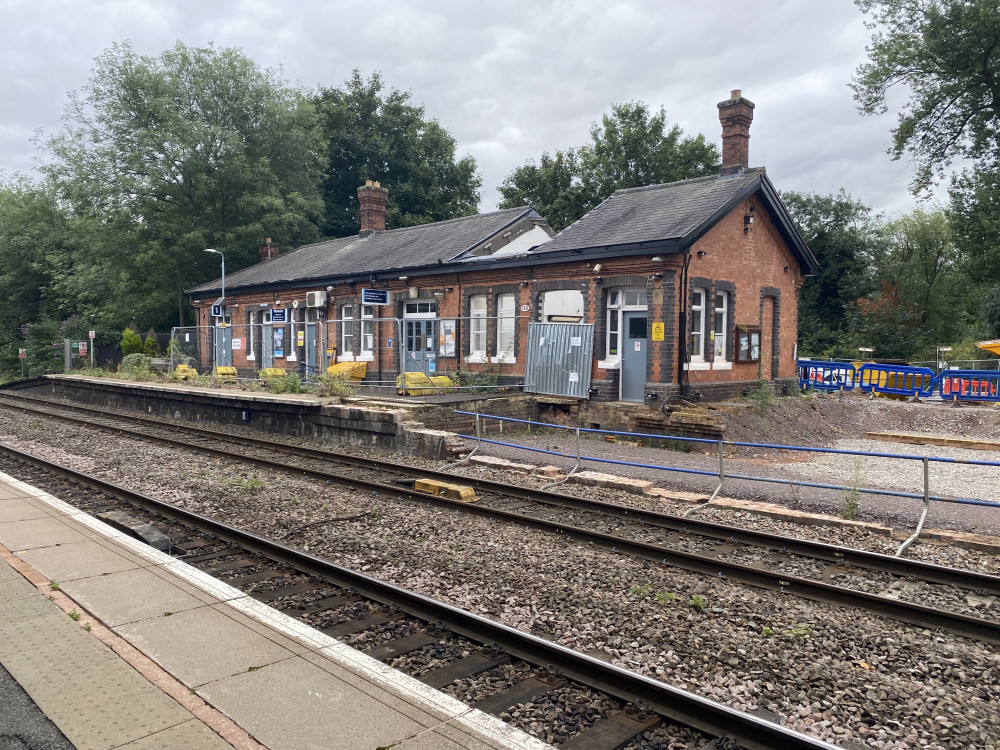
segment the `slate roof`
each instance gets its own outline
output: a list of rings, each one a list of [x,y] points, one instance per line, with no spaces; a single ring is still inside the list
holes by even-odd
[[[534,250],[531,256],[543,256],[552,252],[589,250],[597,248],[623,249],[645,243],[674,243],[677,252],[691,245],[736,205],[758,191],[789,246],[798,257],[806,273],[815,273],[818,268],[815,258],[799,234],[763,168],[755,168],[736,175],[721,178],[715,175],[666,184],[620,190],[547,243]]]
[[[353,236],[306,245],[266,262],[226,275],[227,292],[246,288],[332,280],[339,277],[357,275],[360,279],[374,273],[436,265],[450,260],[491,237],[525,215],[534,215],[534,208],[525,206],[428,224],[374,233],[364,238]],[[214,292],[221,287],[219,279],[186,290],[192,294]]]

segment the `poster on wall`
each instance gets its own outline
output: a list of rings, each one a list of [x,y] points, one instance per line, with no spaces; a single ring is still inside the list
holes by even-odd
[[[277,327],[273,329],[273,356],[277,358],[284,358],[284,339],[285,329],[282,327]]]
[[[439,323],[439,352],[440,356],[449,357],[455,356],[456,346],[456,320],[441,320]]]

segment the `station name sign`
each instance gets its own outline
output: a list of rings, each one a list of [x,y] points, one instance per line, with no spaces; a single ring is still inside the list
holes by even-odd
[[[361,289],[361,300],[362,304],[377,305],[391,305],[391,291],[382,289]]]

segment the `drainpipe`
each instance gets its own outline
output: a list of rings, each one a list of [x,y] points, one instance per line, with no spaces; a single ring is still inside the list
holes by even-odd
[[[679,288],[680,305],[678,335],[678,381],[681,396],[687,398],[690,392],[689,379],[689,371],[683,367],[686,361],[687,341],[687,332],[686,320],[688,305],[688,271],[691,258],[689,246],[685,251]]]

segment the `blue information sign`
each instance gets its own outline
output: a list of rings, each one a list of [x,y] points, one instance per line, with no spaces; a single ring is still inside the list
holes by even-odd
[[[274,323],[286,323],[286,309],[272,309],[271,314],[271,321]]]
[[[391,305],[391,294],[389,290],[377,289],[361,289],[361,300],[362,304],[377,305]]]
[[[221,304],[217,304],[212,306],[211,311],[212,317],[222,317],[223,313]]]

